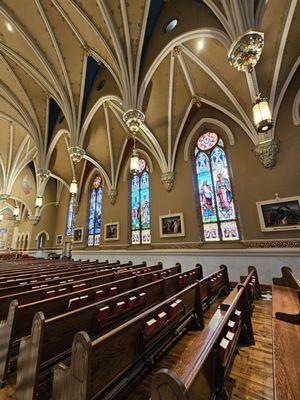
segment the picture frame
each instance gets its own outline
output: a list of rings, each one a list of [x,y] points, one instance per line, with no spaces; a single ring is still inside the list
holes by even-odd
[[[107,241],[115,241],[119,240],[119,222],[112,222],[110,223],[106,223],[105,225],[104,236],[104,240]]]
[[[283,198],[276,196],[276,198],[272,200],[262,201],[256,203],[257,207],[261,230],[263,232],[285,231],[290,230],[300,230],[300,196],[296,196]]]
[[[73,243],[82,243],[83,241],[83,228],[81,227],[79,228],[74,228],[73,239]]]
[[[63,243],[63,235],[61,234],[59,235],[57,235],[56,238],[56,245],[62,245]]]
[[[160,237],[163,238],[181,237],[185,236],[185,232],[184,217],[182,212],[178,213],[176,213],[159,216],[159,221]]]

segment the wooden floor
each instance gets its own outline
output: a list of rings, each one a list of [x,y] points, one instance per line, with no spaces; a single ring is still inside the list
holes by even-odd
[[[236,356],[232,370],[231,377],[236,381],[230,397],[233,400],[273,400],[272,357],[272,344],[271,321],[271,299],[265,300],[255,301],[255,307],[253,315],[253,327],[255,335],[255,345],[241,349],[240,354]],[[169,353],[162,358],[155,369],[166,368],[170,368],[187,346],[193,346],[193,341],[197,335],[197,332],[189,332],[177,343]],[[149,400],[150,396],[150,387],[152,375],[155,371],[154,370],[142,380],[133,392],[126,396],[122,395],[122,400]],[[216,307],[212,307],[205,315],[207,321],[214,312]]]
[[[272,376],[272,346],[271,323],[271,298],[264,300],[255,301],[255,307],[253,315],[253,325],[255,336],[255,345],[241,349],[239,355],[236,356],[232,371],[231,376],[235,381],[235,385],[230,396],[232,400],[269,400],[273,399]],[[151,379],[155,370],[165,367],[172,367],[172,365],[180,356],[184,349],[188,346],[193,346],[193,341],[197,337],[197,332],[188,332],[160,361],[156,367],[136,385],[135,389],[129,394],[123,394],[117,400],[149,400]],[[0,391],[0,400],[15,400],[12,388],[8,386]],[[207,321],[213,314],[218,304],[205,313],[205,317]]]

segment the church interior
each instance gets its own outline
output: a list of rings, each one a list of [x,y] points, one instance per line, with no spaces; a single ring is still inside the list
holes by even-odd
[[[300,400],[300,388],[300,2],[296,0],[0,0],[0,400],[223,400]]]

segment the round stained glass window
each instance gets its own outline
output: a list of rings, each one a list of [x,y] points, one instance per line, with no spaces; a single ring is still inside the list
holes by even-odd
[[[201,135],[199,139],[198,138],[197,147],[201,150],[206,151],[210,149],[215,146],[218,141],[218,137],[216,133],[212,132],[207,132],[202,135]]]
[[[178,20],[179,19],[175,18],[171,20],[170,20],[165,27],[165,32],[168,33],[172,31],[177,25],[178,24]]]
[[[101,178],[102,177],[98,176],[94,179],[93,184],[93,188],[98,189],[101,185]]]
[[[139,159],[139,168],[138,172],[141,173],[143,172],[146,166],[146,161],[143,159]]]

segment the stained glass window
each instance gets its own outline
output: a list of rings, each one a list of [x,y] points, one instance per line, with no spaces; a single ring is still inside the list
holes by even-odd
[[[204,241],[239,240],[239,236],[236,218],[236,214],[226,155],[222,139],[214,132],[206,132],[200,136],[194,150],[196,164],[197,182],[199,199],[204,232]]]
[[[103,196],[102,180],[100,176],[96,176],[92,183],[90,191],[89,211],[88,228],[88,246],[99,245],[100,243],[101,226],[102,218],[102,194]]]
[[[151,243],[150,218],[150,196],[149,173],[148,167],[145,160],[141,159],[139,161],[139,169],[138,173],[132,175],[131,180],[131,240],[132,244],[144,244]]]
[[[72,196],[70,196],[69,200],[67,216],[67,223],[66,232],[66,236],[72,236],[74,232],[74,200]]]

